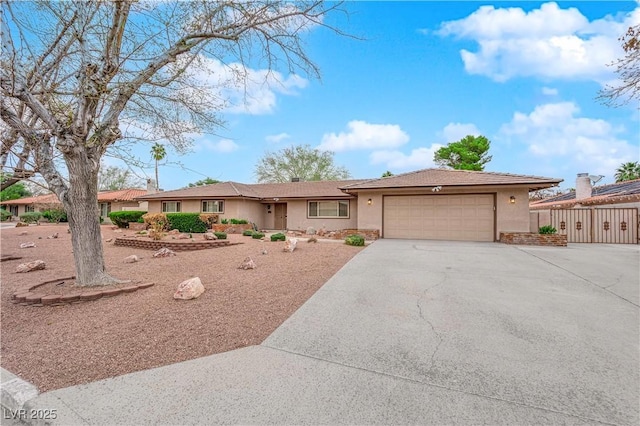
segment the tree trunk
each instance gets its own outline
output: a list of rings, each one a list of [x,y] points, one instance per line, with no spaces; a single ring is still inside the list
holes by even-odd
[[[155,190],[158,191],[159,191],[159,184],[158,165],[158,161],[156,158],[155,165],[155,177],[156,181],[155,182]]]
[[[77,285],[88,286],[106,285],[120,282],[106,273],[104,260],[99,217],[99,209],[97,201],[97,182],[98,168],[94,161],[82,153],[71,158],[67,157],[66,162],[69,170],[70,182],[69,189],[62,201],[66,210],[71,231],[72,242],[76,271],[76,279]]]

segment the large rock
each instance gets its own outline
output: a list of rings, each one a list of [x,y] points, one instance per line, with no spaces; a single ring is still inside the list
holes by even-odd
[[[306,230],[306,234],[309,235],[315,235],[316,233],[316,232],[315,228],[310,226]]]
[[[139,261],[140,260],[137,255],[131,255],[124,258],[123,262],[126,263],[135,263]]]
[[[217,240],[218,238],[214,233],[209,232],[205,233],[204,236],[203,236],[205,240]]]
[[[250,269],[255,269],[257,266],[251,257],[246,257],[244,261],[242,263],[238,268],[239,269],[247,270]]]
[[[285,241],[284,251],[292,252],[295,250],[298,240],[295,238],[290,238]]]
[[[178,285],[178,287],[174,295],[174,299],[180,299],[185,300],[194,299],[200,296],[205,290],[205,289],[199,277],[195,277],[184,281]]]
[[[36,247],[36,244],[33,242],[27,242],[25,243],[21,243],[20,246],[21,249],[28,248],[32,248]]]
[[[37,270],[41,270],[45,269],[46,265],[46,263],[42,260],[36,260],[31,262],[20,264],[17,266],[16,271],[18,273],[22,273],[29,272]]]
[[[173,251],[165,247],[163,247],[154,253],[153,256],[155,258],[161,257],[165,257],[176,256],[176,253]]]
[[[16,222],[16,228],[19,227],[26,227],[30,226],[26,223],[22,222],[18,222],[17,224]]]

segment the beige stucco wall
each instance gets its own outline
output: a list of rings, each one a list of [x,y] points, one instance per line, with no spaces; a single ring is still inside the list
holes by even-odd
[[[529,202],[528,188],[505,188],[497,191],[496,196],[496,240],[499,239],[500,232],[530,232]],[[515,203],[510,203],[510,196],[515,196]]]
[[[314,200],[301,200],[287,201],[287,229],[294,230],[305,230],[309,227],[313,227],[317,230],[324,227],[327,231],[346,229],[353,229],[357,227],[358,221],[358,202],[354,199],[349,199],[349,218],[307,218],[307,203]]]

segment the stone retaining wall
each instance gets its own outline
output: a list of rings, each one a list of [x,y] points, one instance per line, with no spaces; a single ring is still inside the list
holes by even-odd
[[[214,224],[212,230],[215,232],[223,232],[231,234],[240,234],[247,230],[253,230],[253,224]]]
[[[158,250],[164,247],[174,251],[187,251],[207,249],[226,246],[230,245],[230,241],[226,240],[214,240],[184,241],[180,242],[176,241],[159,241],[135,238],[121,237],[115,239],[114,245],[118,246],[122,246],[150,250]]]
[[[326,231],[317,231],[315,235],[320,238],[335,239],[345,239],[347,236],[357,234],[361,235],[367,240],[376,240],[380,238],[380,234],[379,230],[375,229],[342,229],[344,230]],[[306,231],[296,230],[291,230],[286,233],[289,235],[303,237],[309,237],[312,235],[306,234]]]
[[[535,233],[513,232],[501,232],[499,241],[506,244],[525,245],[552,246],[563,247],[567,247],[567,236],[559,234],[541,234]]]

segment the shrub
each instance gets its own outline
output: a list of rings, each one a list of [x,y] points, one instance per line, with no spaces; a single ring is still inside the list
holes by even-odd
[[[237,219],[231,218],[230,221],[231,224],[248,224],[248,221],[245,219]]]
[[[345,238],[345,242],[347,245],[358,246],[363,246],[365,245],[365,241],[364,237],[358,234],[352,234],[354,235],[350,235]]]
[[[254,231],[252,230],[245,230],[242,235],[245,236],[252,236],[254,233]]]
[[[42,214],[39,212],[28,212],[21,215],[20,214],[20,219],[22,222],[29,223],[36,223],[42,218]]]
[[[67,222],[68,221],[66,212],[64,210],[60,209],[53,209],[51,210],[47,210],[43,212],[42,211],[42,216],[50,222],[55,223],[63,222]]]
[[[137,222],[139,218],[140,218],[147,213],[144,211],[115,211],[108,214],[108,216],[112,223],[116,225],[120,228],[127,228],[129,222]]]
[[[144,223],[147,223],[150,227],[152,232],[149,233],[151,237],[155,240],[161,240],[163,235],[162,233],[168,225],[168,221],[165,213],[148,213],[142,216]]]
[[[221,220],[221,224],[229,224],[229,219],[224,218],[222,219]]]
[[[12,214],[8,211],[3,209],[0,209],[0,221],[6,221],[11,219],[12,218]]]
[[[270,239],[272,240],[270,241],[284,241],[286,240],[286,236],[282,233],[277,233],[272,235],[271,235]]]
[[[227,234],[224,232],[214,232],[214,236],[215,234],[218,239],[227,239]]]
[[[140,223],[145,223],[143,218],[142,216],[135,222]]]
[[[182,232],[191,232],[202,233],[206,232],[208,228],[206,223],[201,220],[198,213],[168,213],[166,215],[170,230],[171,229],[176,229]]]
[[[260,239],[264,238],[265,234],[260,232],[253,232],[252,237],[254,239]]]
[[[546,225],[539,228],[539,234],[555,234],[557,233],[557,229],[550,225]]]
[[[200,220],[206,224],[208,228],[212,228],[213,224],[219,223],[218,222],[219,216],[218,214],[210,213],[201,213],[199,216]]]

